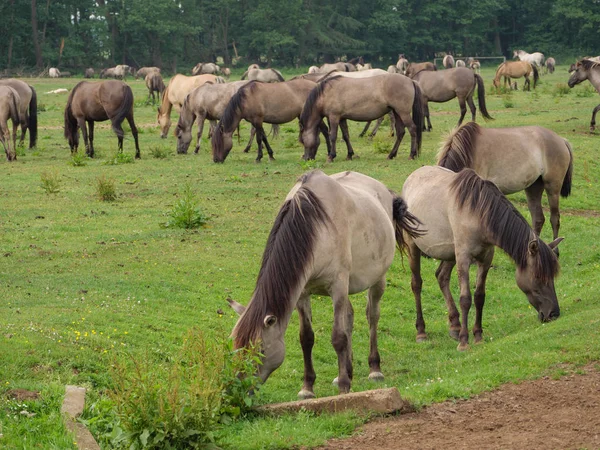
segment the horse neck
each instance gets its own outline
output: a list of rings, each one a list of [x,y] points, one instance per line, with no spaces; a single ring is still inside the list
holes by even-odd
[[[185,102],[181,109],[180,113],[179,124],[183,126],[185,130],[189,130],[192,127],[195,116],[192,104],[191,106],[191,101],[187,101],[189,102]]]
[[[172,108],[173,105],[169,99],[169,90],[170,86],[167,86],[163,93],[162,100],[160,107],[160,111],[161,115],[165,115],[170,116]]]
[[[597,67],[592,67],[588,72],[588,79],[590,83],[594,86],[596,90],[600,93],[600,66],[595,66]]]

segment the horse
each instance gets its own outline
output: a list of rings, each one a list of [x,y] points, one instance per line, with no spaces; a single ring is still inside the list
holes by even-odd
[[[466,67],[466,65],[465,61],[461,60],[456,60],[455,65],[457,68],[461,68]]]
[[[566,198],[571,194],[573,166],[573,152],[569,142],[551,130],[537,126],[501,128],[482,128],[473,121],[452,131],[440,148],[437,158],[438,165],[459,173],[463,168],[471,168],[481,177],[494,183],[506,195],[525,190],[534,231],[539,236],[545,221],[542,206],[542,195],[545,190],[550,208],[550,221],[553,232],[553,239],[558,238],[560,225],[559,196]]]
[[[425,62],[421,63],[410,63],[408,64],[404,73],[408,77],[413,78],[417,74],[422,71],[437,71],[437,67],[433,63],[429,62]]]
[[[377,68],[375,69],[368,69],[360,71],[352,72],[343,72],[333,71],[322,76],[318,80],[318,82],[324,81],[328,78],[335,76],[358,79],[363,78],[367,78],[380,75],[388,75],[389,72]]]
[[[17,129],[20,122],[19,109],[19,105],[21,101],[19,95],[15,89],[7,85],[0,85],[0,142],[2,142],[8,162],[16,160],[16,139]],[[12,136],[8,124],[9,118],[12,122]]]
[[[522,50],[515,50],[513,53],[513,58],[517,58],[521,61],[525,61],[531,63],[529,64],[534,65],[538,68],[542,68],[544,61],[544,54],[540,52],[535,52],[530,54]]]
[[[516,263],[516,283],[538,313],[539,321],[546,322],[557,318],[561,315],[554,284],[559,268],[557,257],[553,251],[563,239],[561,237],[547,245],[540,239],[520,214],[492,181],[481,179],[472,169],[463,169],[459,174],[438,166],[423,166],[412,173],[405,181],[401,195],[408,206],[408,211],[419,218],[426,233],[414,238],[405,233],[409,263],[412,274],[411,286],[415,298],[417,317],[416,321],[417,343],[427,339],[421,304],[422,279],[420,272],[420,254],[442,261],[435,274],[449,310],[450,336],[459,341],[458,351],[468,350],[468,315],[472,302],[469,275],[469,267],[474,261],[478,267],[474,299],[476,315],[473,331],[475,344],[482,341],[482,315],[485,298],[485,286],[487,275],[493,259],[495,246],[500,247]],[[460,305],[462,316],[462,323],[449,287],[451,272],[456,264],[460,288]]]
[[[347,120],[368,121],[378,119],[388,112],[393,112],[396,125],[396,141],[387,159],[393,159],[397,154],[398,148],[405,133],[405,126],[410,130],[411,142],[410,160],[419,155],[421,145],[423,114],[422,94],[418,83],[400,74],[386,74],[380,76],[358,79],[339,77],[329,78],[315,87],[308,97],[299,120],[300,130],[300,141],[305,149],[305,159],[314,159],[320,143],[317,131],[319,125],[326,116],[330,124],[329,137],[331,148],[328,154],[328,161],[332,162],[336,156],[337,128],[341,127],[343,138],[347,147],[347,159],[352,159],[354,152],[349,139]]]
[[[86,69],[85,70],[84,77],[87,79],[94,78],[95,72],[93,68],[88,68]]]
[[[59,78],[61,75],[59,69],[52,67],[53,68],[49,68],[49,77],[52,78]]]
[[[302,399],[315,398],[314,385],[316,378],[312,360],[314,337],[312,326],[311,295],[324,295],[332,297],[334,320],[331,342],[338,356],[338,375],[335,381],[341,394],[349,393],[353,379],[352,338],[354,311],[348,296],[368,290],[366,312],[369,325],[370,347],[368,360],[370,380],[381,381],[385,378],[381,371],[377,340],[377,329],[380,313],[379,304],[386,286],[386,274],[394,258],[395,247],[404,248],[404,234],[417,237],[418,219],[407,213],[404,202],[379,181],[360,173],[347,171],[329,176],[317,170],[302,176],[288,194],[277,216],[268,238],[254,292],[247,308],[229,298],[229,303],[240,316],[232,332],[235,348],[246,348],[260,343],[261,363],[258,368],[258,375],[264,382],[283,362],[285,354],[284,336],[294,309],[298,311],[300,326],[300,341],[303,352],[304,366],[303,385],[297,396]]]
[[[231,75],[231,69],[226,67],[222,69],[222,74],[228,81]]]
[[[289,122],[299,117],[309,94],[317,83],[306,79],[300,78],[280,83],[262,83],[253,81],[240,88],[233,96],[227,106],[212,136],[211,142],[214,163],[223,163],[232,148],[232,135],[242,119],[251,123],[256,130],[258,149],[256,162],[260,162],[263,155],[262,148],[263,142],[266,147],[270,160],[274,159],[272,149],[266,138],[266,134],[263,128],[263,123],[280,124]],[[329,136],[327,127],[321,119],[317,126],[329,143]]]
[[[533,87],[535,89],[539,76],[536,66],[524,61],[506,61],[498,66],[493,82],[494,86],[497,90],[500,86],[500,81],[501,77],[504,77],[504,87],[506,88],[507,81],[511,78],[518,78],[523,77],[525,78],[524,89],[530,90],[530,81],[529,76],[532,71],[534,80]]]
[[[126,65],[118,65],[112,68],[106,68],[101,71],[99,76],[101,79],[104,78],[125,79],[127,74],[132,72],[130,66]]]
[[[352,72],[356,71],[356,67],[352,64],[342,62],[332,63],[333,64],[327,63],[322,65],[318,69],[320,73],[328,73],[333,71],[348,72]]]
[[[193,76],[203,74],[219,74],[221,71],[220,67],[216,64],[212,63],[198,63],[192,70],[192,74]]]
[[[176,152],[186,154],[192,139],[192,135],[191,131],[194,120],[197,118],[198,127],[197,140],[195,151],[196,155],[199,152],[205,119],[211,121],[211,128],[214,128],[215,122],[221,118],[225,109],[233,96],[242,86],[246,85],[250,81],[239,81],[223,84],[217,84],[207,83],[195,89],[187,95],[181,109],[179,120],[175,129],[175,135],[178,140]],[[250,139],[247,148],[249,149],[256,130],[252,127]]]
[[[145,84],[149,91],[148,96],[149,101],[151,96],[153,105],[156,99],[155,96],[155,92],[159,93],[157,96],[160,101],[160,97],[166,88],[163,80],[159,72],[151,71],[145,77]]]
[[[358,64],[356,65],[357,71],[361,71],[372,70],[373,68],[371,64],[369,63],[365,63],[367,64]]]
[[[389,65],[387,69],[387,72],[390,73],[401,73],[403,72],[399,69],[398,69],[396,65]]]
[[[158,67],[150,66],[152,67],[143,67],[137,70],[135,77],[137,79],[142,78],[146,79],[144,78],[149,74],[153,72],[161,73],[161,69]]]
[[[555,59],[552,57],[548,57],[550,58],[547,58],[544,64],[545,64],[545,69],[546,73],[550,73],[550,74],[554,73],[555,69],[556,63]]]
[[[455,63],[453,56],[448,54],[449,55],[445,55],[442,62],[445,69],[450,69],[454,67]]]
[[[254,68],[248,70],[242,75],[241,80],[248,78],[248,80],[253,81],[257,81],[267,83],[272,83],[281,82],[285,81],[283,75],[277,70],[270,68],[266,69]]]
[[[474,60],[470,62],[469,67],[472,70],[477,74],[480,74],[480,70],[481,66],[480,62],[478,60]]]
[[[312,65],[314,66],[310,66],[307,72],[309,74],[319,73],[319,68],[320,67]]]
[[[173,105],[178,113],[187,95],[194,89],[208,82],[217,83],[224,82],[223,78],[208,74],[189,77],[181,74],[176,74],[169,82],[162,95],[161,104],[158,109],[157,120],[161,129],[161,138],[166,138],[171,124],[170,116]]]
[[[121,124],[126,118],[134,138],[136,151],[135,158],[140,159],[140,152],[138,140],[138,132],[134,122],[133,107],[134,99],[131,87],[119,80],[108,80],[99,82],[80,81],[72,90],[68,98],[64,114],[64,136],[68,140],[72,154],[77,153],[79,141],[78,129],[81,129],[86,149],[86,153],[90,158],[94,157],[93,141],[94,137],[94,122],[110,120],[114,131],[118,138],[118,151],[123,152],[123,143],[124,133]],[[89,128],[89,136],[86,128],[86,121]]]
[[[484,119],[489,120],[493,119],[489,114],[486,107],[485,98],[485,86],[483,80],[480,75],[473,73],[470,69],[464,68],[454,68],[441,71],[422,71],[413,76],[413,79],[419,83],[424,99],[424,113],[428,124],[426,130],[431,131],[431,124],[428,105],[428,102],[435,102],[442,103],[450,100],[454,98],[458,98],[461,114],[457,125],[461,124],[467,111],[467,103],[471,111],[473,122],[475,119],[476,113],[476,109],[473,98],[476,87],[477,89],[479,108]]]
[[[396,64],[396,68],[398,69],[398,73],[406,74],[405,73],[409,63],[404,54],[399,54],[399,56],[398,60]],[[389,72],[389,67],[388,70]]]
[[[575,66],[575,69],[572,73],[568,81],[569,88],[571,88],[587,79],[600,94],[600,62],[596,62],[584,59],[577,62]],[[600,104],[593,109],[590,125],[590,132],[595,132],[595,118],[597,113],[600,109]]]
[[[29,131],[29,147],[30,149],[36,146],[37,142],[37,94],[35,89],[30,85],[20,80],[12,78],[0,80],[0,85],[6,85],[12,87],[18,94],[20,99],[19,108],[19,114],[21,130],[20,145],[23,145],[26,132]]]

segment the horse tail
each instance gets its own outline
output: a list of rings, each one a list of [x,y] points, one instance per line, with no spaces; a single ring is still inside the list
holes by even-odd
[[[18,93],[13,89],[14,93],[12,96],[12,101],[10,105],[10,119],[11,119],[13,123],[18,123],[20,120],[20,106],[17,100],[18,96]]]
[[[72,113],[72,104],[75,92],[79,86],[82,82],[80,82],[73,88],[68,98],[64,113],[64,137],[68,139],[77,134],[77,122],[75,118]]]
[[[568,169],[565,175],[561,189],[560,194],[563,197],[568,197],[571,192],[572,183],[573,163],[573,153],[572,148],[569,142],[565,139],[565,144],[569,152],[570,158]]]
[[[29,105],[28,125],[30,141],[29,148],[35,147],[37,143],[37,124],[38,120],[37,113],[37,94],[35,89],[31,86],[29,86],[31,90],[32,96]]]
[[[122,93],[123,97],[119,108],[117,109],[112,117],[110,117],[112,124],[112,128],[115,133],[119,137],[123,137],[123,130],[116,127],[118,123],[119,124],[129,115],[133,108],[134,97],[131,88],[127,84],[123,83],[122,89]]]
[[[536,86],[536,85],[539,79],[539,74],[537,69],[535,65],[532,64],[531,66],[533,71],[534,79],[533,87],[535,90]]]
[[[250,71],[246,70],[243,74],[241,78],[241,80],[243,80],[248,76],[248,72]]]
[[[395,237],[398,248],[402,251],[406,251],[407,245],[403,233],[406,232],[411,238],[416,238],[425,234],[426,230],[419,229],[419,225],[423,224],[418,218],[408,211],[408,207],[405,201],[400,197],[394,195],[393,200],[392,209],[395,233]]]
[[[485,87],[484,82],[481,76],[477,74],[474,74],[475,79],[477,84],[478,102],[480,111],[485,120],[494,120],[489,114],[486,107],[485,96]]]
[[[422,133],[424,122],[424,105],[422,93],[420,88],[418,82],[412,81],[414,89],[414,98],[412,108],[412,118],[414,123],[416,127],[417,147],[417,156],[419,156],[421,148],[422,140]]]

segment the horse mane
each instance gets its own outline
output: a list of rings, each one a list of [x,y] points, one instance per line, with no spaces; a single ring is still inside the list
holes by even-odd
[[[506,64],[506,62],[504,62],[500,64],[497,69],[495,73],[497,75],[501,68],[503,68]]]
[[[328,223],[330,219],[322,203],[316,195],[305,186],[301,186],[292,198],[286,201],[280,209],[268,238],[252,299],[233,330],[236,348],[242,348],[261,339],[265,316],[271,314],[281,321],[289,314],[292,307],[291,297],[298,286],[307,267],[312,261],[314,247],[319,230],[319,226]],[[312,176],[312,172],[299,179],[303,184]]]
[[[342,76],[338,75],[325,79],[324,81],[320,81],[315,88],[310,91],[299,118],[299,123],[301,131],[310,118],[313,110],[318,100],[322,95],[327,87],[334,81],[342,78]]]
[[[272,68],[269,69],[276,75],[276,76],[278,80],[282,82],[285,81],[285,80],[279,71],[276,70]]]
[[[600,63],[590,60],[586,59],[582,59],[577,63],[580,64],[587,71],[591,70],[595,68],[600,67]]]
[[[87,82],[83,81],[78,82],[71,91],[68,98],[64,113],[64,137],[68,139],[70,137],[75,133],[77,133],[77,122],[75,118],[72,113],[72,104],[74,96],[79,87]]]
[[[494,240],[496,245],[503,249],[513,260],[519,268],[523,269],[527,267],[527,258],[529,250],[529,243],[532,230],[526,220],[493,182],[480,178],[472,169],[462,169],[451,184],[450,188],[455,194],[460,208],[468,207],[470,211],[479,216],[483,226]],[[558,261],[554,253],[547,244],[537,238],[539,251],[532,270],[535,277],[548,282],[555,277],[559,269]]]
[[[446,168],[455,172],[459,172],[464,168],[471,168],[473,163],[473,152],[477,137],[481,132],[481,128],[476,122],[468,122],[468,123],[451,131],[439,151],[437,157],[437,165]]]
[[[237,118],[237,111],[242,109],[249,93],[255,89],[257,82],[253,80],[248,82],[248,83],[240,88],[232,97],[225,109],[219,123],[220,127],[226,132],[233,131]]]

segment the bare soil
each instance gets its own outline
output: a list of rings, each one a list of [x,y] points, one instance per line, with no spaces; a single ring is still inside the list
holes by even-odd
[[[598,366],[590,365],[583,369],[584,374],[567,375],[557,380],[546,377],[538,380],[506,385],[493,392],[488,392],[471,399],[431,405],[418,412],[395,417],[381,418],[366,424],[352,438],[332,440],[321,449],[338,450],[359,449],[363,450],[432,449],[549,449],[600,449],[600,372]]]

